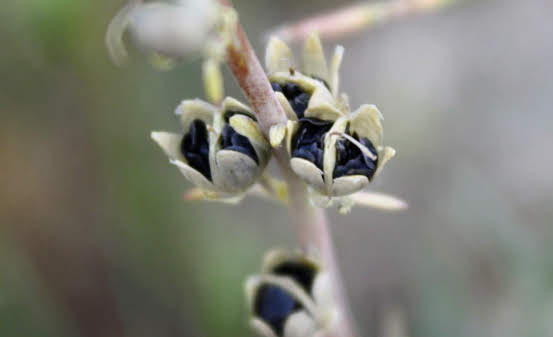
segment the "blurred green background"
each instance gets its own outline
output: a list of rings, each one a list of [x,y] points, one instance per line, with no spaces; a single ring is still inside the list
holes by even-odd
[[[294,248],[294,239],[286,209],[251,198],[238,207],[209,204],[184,204],[180,195],[189,186],[149,138],[150,129],[178,129],[172,111],[182,98],[203,97],[199,59],[186,62],[169,72],[158,72],[135,52],[129,65],[117,69],[109,60],[103,43],[106,26],[124,1],[7,0],[0,13],[0,337],[250,336],[242,290],[242,279],[258,269],[262,253],[274,246]],[[547,0],[474,0],[435,14],[412,17],[337,41],[326,41],[328,53],[336,42],[346,45],[342,82],[354,105],[376,103],[385,116],[386,143],[394,146],[399,153],[372,188],[408,199],[411,209],[395,215],[357,208],[347,217],[329,211],[341,266],[354,312],[364,336],[381,336],[384,312],[392,305],[403,312],[409,337],[513,336],[553,336],[553,61],[553,3]],[[263,53],[263,32],[282,22],[353,2],[347,1],[234,1],[259,55]],[[227,72],[226,94],[242,96]]]

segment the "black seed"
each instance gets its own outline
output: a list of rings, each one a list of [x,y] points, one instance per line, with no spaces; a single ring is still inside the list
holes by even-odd
[[[238,152],[242,153],[247,154],[248,150],[247,148],[239,146],[232,145],[224,149],[226,150]]]
[[[284,95],[288,98],[292,99],[297,96],[301,94],[303,92],[297,84],[291,83],[286,83],[282,88]]]
[[[277,275],[288,276],[292,278],[301,285],[308,294],[310,294],[312,289],[317,270],[315,266],[307,263],[291,262],[286,262],[274,268],[272,272]]]
[[[201,173],[209,179],[211,178],[210,176],[205,174],[206,172],[210,172],[209,163],[210,162],[206,160],[200,155],[195,153],[189,152],[186,157],[189,165]]]
[[[222,133],[222,139],[221,143],[222,149],[234,151],[242,153],[247,155],[251,158],[258,164],[259,164],[257,155],[250,141],[246,137],[239,134],[228,124],[223,127]]]
[[[347,170],[345,166],[341,165],[337,166],[336,166],[333,174],[335,178],[343,176],[347,174]]]
[[[296,114],[300,119],[304,117],[304,113],[308,106],[308,104],[310,97],[311,96],[306,93],[302,93],[298,95],[293,99],[289,101],[292,107]]]
[[[187,134],[185,134],[181,142],[180,149],[181,153],[186,159],[188,164],[203,175],[209,180],[211,180],[211,175],[209,161],[209,151],[208,134],[206,126],[204,122],[200,120],[194,120],[191,124]]]
[[[349,152],[347,147],[346,146],[346,142],[343,140],[338,140],[336,143],[337,163],[347,162],[347,158],[349,157],[348,151]]]
[[[306,159],[313,163],[322,170],[323,160],[323,144],[324,136],[332,126],[332,123],[315,119],[308,119],[304,118],[299,121],[299,128],[293,137],[292,142],[292,156]]]
[[[373,145],[368,138],[362,138],[360,141],[364,146],[368,148],[370,152],[376,156],[378,155],[378,153],[376,149]],[[365,162],[367,166],[376,170],[377,162],[378,164],[378,157],[376,161],[374,161],[367,156],[363,156]]]
[[[271,84],[273,91],[278,92],[282,92],[282,88],[280,84],[276,82],[271,82]]]
[[[306,149],[302,148],[298,149],[293,152],[293,157],[297,157],[305,159],[313,163],[317,162],[316,161],[316,159],[315,155]]]
[[[309,153],[311,159],[305,158],[312,162],[318,167],[322,168],[323,164],[323,151],[320,145],[316,142],[314,142],[310,144],[312,145],[307,145],[302,148],[298,149],[298,151]]]
[[[300,119],[304,117],[305,110],[307,109],[308,105],[311,95],[303,90],[299,85],[292,83],[286,83],[282,85],[276,82],[272,82],[271,84],[274,91],[277,92],[282,92],[289,102],[294,111],[298,117]]]
[[[340,170],[344,172],[344,175],[362,175],[369,176],[371,173],[373,169],[369,167],[362,161],[361,157],[357,157],[357,158],[349,160],[346,164],[347,165],[340,165]]]
[[[362,153],[360,149],[346,139],[341,139],[336,142],[337,158],[334,172],[332,177],[336,178],[349,175],[363,175],[370,179],[373,177],[377,167],[378,159],[373,160]],[[368,138],[358,139],[357,135],[353,135],[354,138],[359,140],[359,142],[363,145],[372,153],[377,157],[377,152],[375,148]]]
[[[231,146],[232,144],[231,138],[234,130],[229,126],[229,128],[228,125],[224,127],[222,131],[222,142],[221,146],[224,148]]]
[[[237,133],[233,133],[230,139],[232,144],[235,145],[239,145],[242,143],[250,144],[248,143],[250,142],[246,139],[244,140],[242,139],[246,137],[244,137]]]
[[[299,310],[302,306],[289,294],[284,290],[278,287],[270,285],[263,285],[258,289],[254,303],[254,313],[271,327],[272,327],[277,336],[283,336],[285,321],[292,313]]]

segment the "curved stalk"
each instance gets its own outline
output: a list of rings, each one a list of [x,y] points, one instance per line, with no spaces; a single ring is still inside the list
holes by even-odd
[[[364,29],[368,29],[398,18],[414,14],[423,13],[433,11],[445,6],[452,4],[455,0],[390,0],[373,3],[366,1],[346,7],[333,10],[329,12],[320,14],[289,24],[285,24],[278,27],[271,31],[267,36],[277,36],[286,42],[291,42],[304,39],[307,35],[313,31],[317,31],[323,39],[335,39],[349,35],[360,31]]]
[[[324,265],[331,274],[334,292],[335,301],[340,320],[337,325],[336,330],[332,332],[332,337],[355,337],[353,322],[335,254],[327,219],[323,210],[312,206],[308,201],[307,188],[291,170],[288,156],[283,146],[272,150],[278,163],[283,177],[288,185],[289,208],[297,238],[301,248],[305,251],[315,250],[321,257]],[[287,118],[284,111],[278,102],[268,79],[244,32],[238,23],[236,40],[228,46],[227,55],[227,63],[249,101],[258,119],[260,127],[268,139],[271,126],[286,122]],[[228,5],[227,1],[223,0],[222,3]]]

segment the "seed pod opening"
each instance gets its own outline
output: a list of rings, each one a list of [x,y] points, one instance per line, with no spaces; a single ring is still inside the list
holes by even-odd
[[[212,179],[209,160],[209,150],[208,133],[206,125],[202,120],[196,119],[190,124],[190,128],[182,139],[180,147],[181,154],[182,154],[190,166],[198,171],[208,179],[211,181]]]
[[[248,156],[254,160],[259,165],[259,160],[255,151],[250,141],[246,137],[241,135],[234,130],[230,125],[226,124],[223,128],[221,138],[221,149],[239,152],[244,154]]]
[[[302,88],[297,84],[288,82],[283,84],[273,81],[271,84],[274,91],[277,92],[281,92],[285,96],[296,115],[298,119],[304,118],[304,115],[311,97],[311,93],[306,90]]]
[[[275,250],[265,256],[262,275],[251,276],[246,284],[246,292],[252,313],[252,327],[263,337],[312,337],[319,331],[326,329],[333,323],[333,304],[329,280],[326,273],[322,271],[319,263],[311,257],[299,252],[295,253]]]
[[[307,293],[311,293],[315,277],[319,269],[313,264],[305,262],[303,263],[296,261],[286,261],[272,268],[272,273],[276,275],[291,277],[293,279],[304,288]]]
[[[277,336],[283,336],[285,322],[293,313],[302,309],[303,307],[292,295],[285,290],[277,286],[265,284],[259,287],[256,296],[254,306],[254,313],[274,330]]]
[[[153,132],[152,137],[160,146],[170,158],[172,163],[178,167],[185,177],[202,190],[206,196],[210,198],[227,200],[242,195],[249,187],[255,183],[265,168],[270,158],[270,146],[263,136],[251,111],[247,106],[232,98],[226,97],[220,106],[215,106],[200,100],[184,100],[176,110],[184,130],[184,135],[164,132]]]
[[[296,157],[305,159],[316,165],[319,169],[323,170],[324,138],[325,134],[329,131],[332,126],[332,123],[315,119],[303,119],[299,121],[299,126],[292,139],[292,157]]]
[[[368,138],[364,138],[360,139],[355,133],[352,137],[369,150],[373,154],[376,159],[369,158],[367,155],[362,152],[360,148],[348,140],[346,139],[341,139],[336,142],[336,155],[337,155],[335,167],[333,174],[333,178],[338,178],[343,176],[358,175],[366,176],[370,180],[372,180],[378,165],[378,154],[376,149]]]

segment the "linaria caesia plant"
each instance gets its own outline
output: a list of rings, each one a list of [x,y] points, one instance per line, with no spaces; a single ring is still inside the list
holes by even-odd
[[[339,70],[345,50],[338,46],[328,67],[318,34],[309,35],[305,43],[300,66],[296,68],[290,49],[276,37],[271,39],[267,48],[265,73],[238,21],[236,13],[226,0],[181,0],[170,3],[145,3],[133,0],[117,15],[109,26],[106,43],[117,64],[127,55],[122,42],[125,31],[130,29],[135,39],[146,51],[167,57],[182,59],[192,50],[204,57],[203,71],[205,90],[209,103],[198,99],[183,101],[176,110],[182,129],[179,133],[153,132],[152,137],[180,170],[196,187],[187,194],[187,200],[215,200],[237,202],[246,194],[272,198],[288,204],[301,250],[297,253],[279,251],[268,254],[261,273],[250,278],[246,286],[252,326],[261,337],[356,337],[338,270],[325,214],[320,207],[338,206],[341,213],[348,212],[354,203],[390,210],[404,209],[406,204],[392,197],[376,193],[360,192],[379,172],[396,151],[382,145],[381,114],[374,105],[364,105],[351,112],[347,96],[339,93]],[[223,98],[222,77],[219,66],[224,59],[250,102],[251,108],[233,98]],[[279,166],[284,181],[270,177],[264,171],[272,154]]]

